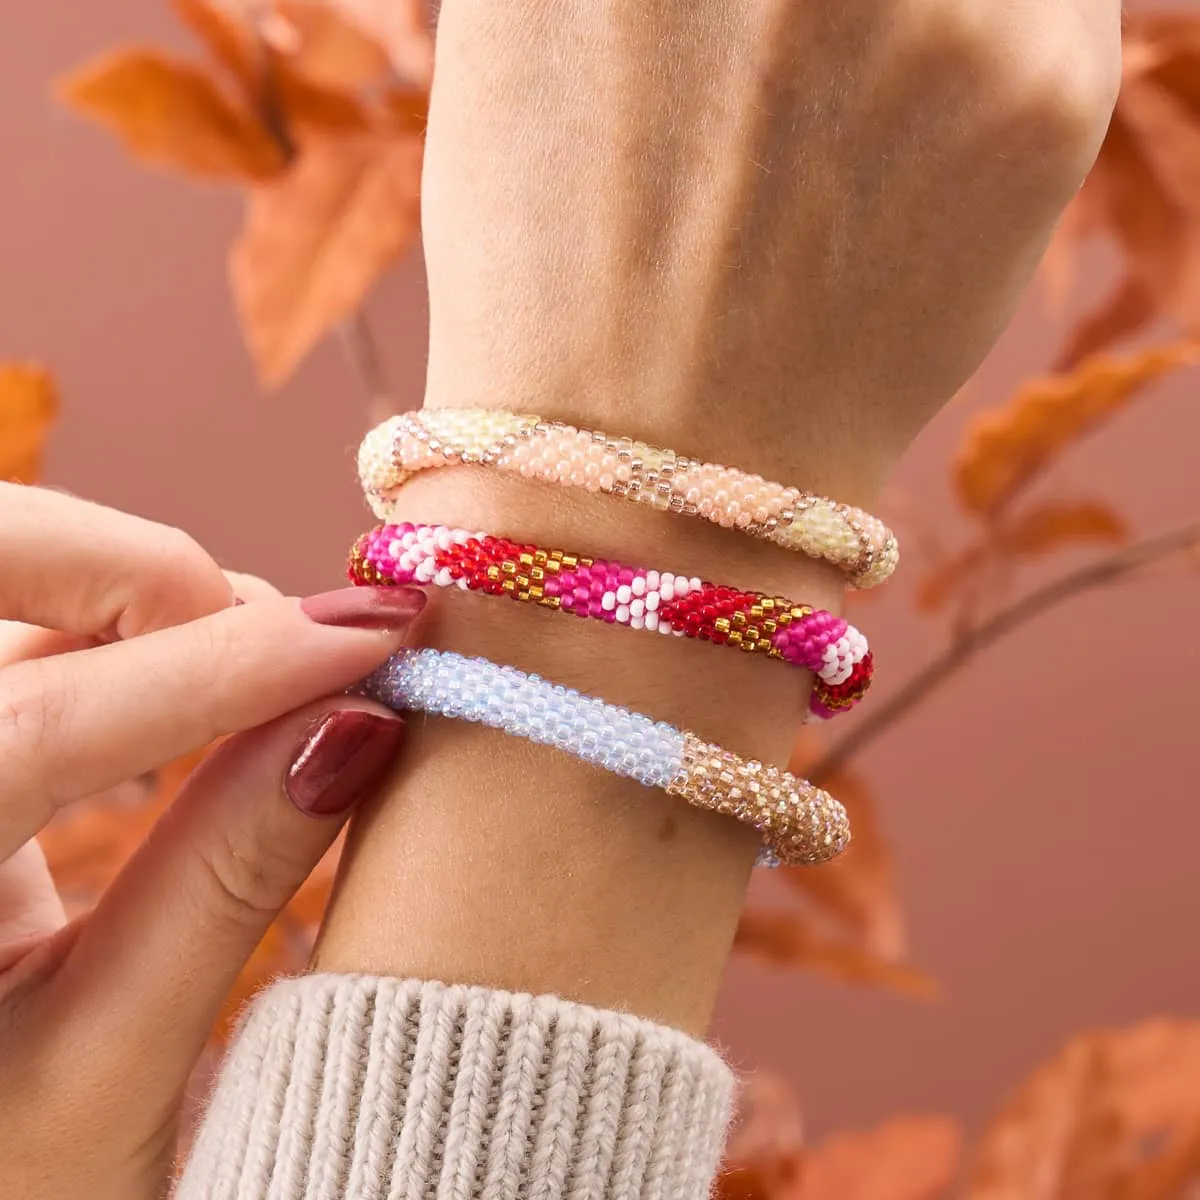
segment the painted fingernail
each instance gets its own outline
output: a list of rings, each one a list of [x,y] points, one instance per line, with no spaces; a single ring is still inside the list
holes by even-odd
[[[355,710],[340,710],[324,716],[302,745],[287,772],[284,783],[285,793],[298,810],[313,817],[330,817],[345,814],[383,780],[404,740],[405,722],[399,717]]]
[[[312,621],[323,625],[383,630],[402,629],[425,608],[427,598],[423,592],[412,588],[387,588],[351,587],[307,597],[301,601],[301,608]]]

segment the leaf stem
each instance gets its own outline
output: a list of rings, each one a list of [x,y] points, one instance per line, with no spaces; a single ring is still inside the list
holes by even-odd
[[[887,700],[871,710],[854,729],[813,766],[808,775],[815,780],[844,765],[909,712],[976,655],[1020,627],[1072,597],[1103,586],[1172,555],[1200,545],[1200,521],[1162,535],[1139,542],[1037,589],[956,639],[945,651],[932,659]]]
[[[359,306],[338,328],[339,339],[345,354],[366,395],[368,418],[372,425],[380,423],[396,411],[393,397],[374,337],[364,310]]]

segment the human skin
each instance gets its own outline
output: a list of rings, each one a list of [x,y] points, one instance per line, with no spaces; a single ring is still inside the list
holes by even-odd
[[[270,923],[333,841],[352,806],[396,759],[404,724],[396,715],[341,693],[397,649],[423,596],[345,591],[297,602],[248,576],[227,576],[197,544],[180,532],[52,492],[0,483],[0,904],[0,1170],[5,1194],[35,1200],[81,1195],[137,1200],[166,1194],[185,1088],[229,989]],[[92,911],[69,923],[34,835],[65,807],[203,747],[219,736],[226,739],[201,765]]]
[[[644,440],[868,507],[907,444],[974,370],[1009,318],[1059,215],[1092,163],[1111,113],[1121,66],[1117,0],[1031,0],[991,6],[968,0],[852,0],[836,4],[733,0],[650,6],[635,0],[448,0],[441,8],[423,190],[431,333],[426,405],[512,408]],[[494,732],[433,720],[415,725],[403,778],[357,819],[315,966],[497,985],[623,1008],[699,1033],[707,1023],[756,847],[745,828]],[[695,730],[742,753],[783,762],[804,704],[793,674],[774,663],[453,595],[433,607],[423,632],[434,644],[495,658]],[[843,583],[831,569],[705,524],[466,468],[428,473],[403,489],[397,519],[440,521],[703,576],[836,609]]]

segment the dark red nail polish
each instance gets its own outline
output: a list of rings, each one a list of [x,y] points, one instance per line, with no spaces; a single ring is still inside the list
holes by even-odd
[[[301,601],[301,608],[311,620],[319,624],[334,626],[387,630],[402,629],[425,608],[426,595],[414,588],[391,588],[351,587],[309,597]]]
[[[329,817],[344,814],[383,780],[404,740],[404,723],[401,717],[348,709],[331,713],[322,718],[302,745],[286,774],[283,789],[297,809],[311,817]]]

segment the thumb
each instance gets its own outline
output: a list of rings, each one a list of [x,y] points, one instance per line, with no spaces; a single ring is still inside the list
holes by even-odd
[[[226,741],[199,767],[81,929],[46,999],[60,1015],[67,1008],[87,1045],[71,1047],[82,1071],[98,1073],[97,1084],[119,1076],[129,1085],[126,1094],[157,1108],[174,1104],[203,1047],[228,991],[266,930],[335,839],[349,811],[385,779],[404,737],[404,720],[385,709],[351,697],[329,699]]]

